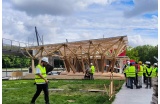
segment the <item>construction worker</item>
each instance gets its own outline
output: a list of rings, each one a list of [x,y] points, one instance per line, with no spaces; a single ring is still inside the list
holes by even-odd
[[[43,89],[44,94],[45,104],[49,104],[49,99],[48,86],[48,82],[47,78],[46,69],[45,67],[48,63],[48,58],[47,57],[43,57],[41,60],[40,64],[37,65],[36,68],[35,80],[37,88],[36,92],[33,97],[30,104],[35,104],[35,102],[37,98],[40,94]]]
[[[126,80],[126,87],[129,88],[130,88],[130,81],[128,75],[128,70],[130,65],[130,61],[127,61],[127,62],[123,69],[124,71],[123,70]]]
[[[153,67],[152,69],[151,64],[148,60],[146,63],[147,64],[146,73],[146,90],[150,84],[150,89],[151,87],[151,79],[152,71]]]
[[[157,79],[158,74],[157,69],[158,71],[158,67],[157,63],[154,63],[153,67],[154,66],[152,70],[152,76],[151,74],[152,78],[152,84],[155,79],[156,77]]]
[[[138,88],[142,88],[142,80],[143,72],[142,61],[139,61],[138,63],[139,67],[138,74]]]
[[[147,64],[147,60],[143,66],[143,83],[146,83],[146,71],[147,66],[146,62]]]
[[[133,83],[136,85],[138,85],[138,75],[139,65],[136,61],[134,65],[136,69],[136,78],[135,76],[136,81]]]
[[[136,69],[134,65],[132,64],[134,63],[130,63],[130,66],[128,70],[128,75],[130,79],[130,83],[131,87],[129,88],[133,89],[133,82],[135,82],[136,86],[137,89],[138,87],[137,86],[136,77],[135,79],[136,75]]]
[[[95,68],[92,62],[90,65],[90,79],[94,79],[93,76],[95,72]]]

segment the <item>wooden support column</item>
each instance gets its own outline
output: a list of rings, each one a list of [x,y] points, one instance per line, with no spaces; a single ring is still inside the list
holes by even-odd
[[[70,68],[72,69],[73,73],[77,72],[75,71],[75,67],[70,63],[68,59],[66,59],[66,61]]]
[[[112,66],[111,73],[113,73],[114,69],[115,61],[116,63],[116,58],[114,57],[112,61]]]
[[[81,58],[82,68],[83,73],[85,73],[85,68],[83,60],[83,58]]]
[[[70,68],[66,58],[64,58],[65,67],[68,73],[69,71],[70,73]]]
[[[95,59],[95,63],[97,71],[98,73],[99,71],[99,66],[97,60],[98,59]]]
[[[110,79],[110,97],[109,101],[111,99],[114,93],[113,92],[113,86],[114,88],[113,83],[113,75],[114,67],[116,60],[115,56],[112,61],[112,66]]]
[[[105,57],[102,53],[101,58],[101,72],[104,73],[104,63]]]
[[[35,73],[35,68],[34,63],[34,59],[32,57],[32,73]]]
[[[109,60],[110,62],[109,66],[107,70],[107,72],[110,72],[110,70],[112,66],[112,62],[113,61]]]

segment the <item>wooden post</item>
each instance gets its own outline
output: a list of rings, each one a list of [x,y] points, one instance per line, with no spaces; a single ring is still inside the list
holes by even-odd
[[[35,68],[34,63],[34,59],[32,57],[32,73],[35,73]]]

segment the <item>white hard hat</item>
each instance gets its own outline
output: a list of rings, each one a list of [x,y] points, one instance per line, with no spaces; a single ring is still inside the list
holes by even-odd
[[[153,64],[157,66],[159,64],[155,63]]]
[[[48,60],[48,58],[46,57],[44,57],[40,60],[48,63],[49,63]]]
[[[90,63],[90,65],[93,65],[93,63]]]
[[[144,62],[147,64],[150,64],[150,62],[148,61]]]

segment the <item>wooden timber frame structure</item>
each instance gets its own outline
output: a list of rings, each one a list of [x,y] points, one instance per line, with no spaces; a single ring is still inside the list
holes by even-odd
[[[114,94],[113,90],[113,75],[114,67],[115,63],[118,58],[118,55],[122,53],[127,48],[128,40],[127,36],[119,36],[117,37],[105,38],[88,40],[72,42],[62,43],[56,44],[52,44],[37,46],[25,47],[20,50],[22,50],[27,52],[29,56],[32,60],[32,70],[33,74],[35,72],[34,67],[34,59],[40,59],[45,56],[46,57],[54,57],[52,56],[58,57],[64,61],[65,69],[69,72],[73,71],[71,72],[75,73],[79,71],[84,73],[85,71],[85,65],[91,66],[90,65],[90,63],[94,63],[93,64],[96,68],[96,72],[100,72],[104,73],[104,68],[105,60],[110,60],[111,63],[110,64],[108,69],[111,71],[110,79],[109,92],[109,100],[111,100]],[[34,51],[37,53],[33,54],[30,54],[29,51]]]
[[[114,66],[117,58],[119,54],[123,52],[126,48],[128,43],[128,39],[127,36],[119,36],[117,37],[105,38],[97,39],[87,40],[72,42],[62,43],[54,44],[50,44],[37,46],[33,46],[21,48],[21,50],[25,51],[29,54],[28,55],[32,60],[32,72],[34,72],[34,59],[39,59],[42,57],[58,57],[64,61],[65,68],[67,72],[71,72],[72,71],[73,73],[80,72],[85,72],[86,65],[90,66],[90,63],[93,63],[96,68],[96,72],[100,72],[104,73],[104,67],[105,61],[107,58],[111,62],[109,66],[109,70],[110,68],[112,73],[114,70]],[[29,51],[34,51],[35,53],[34,55],[29,53]]]

